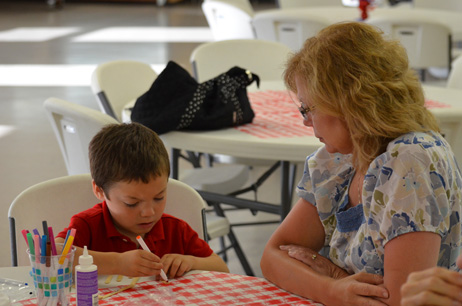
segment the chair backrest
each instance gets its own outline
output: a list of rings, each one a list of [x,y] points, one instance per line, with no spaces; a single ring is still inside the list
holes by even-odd
[[[282,9],[288,8],[305,7],[312,7],[333,6],[342,6],[342,0],[278,0],[278,6]]]
[[[10,237],[12,260],[12,266],[29,265],[29,260],[26,253],[27,246],[20,230],[37,228],[42,234],[42,221],[46,220],[49,226],[53,227],[55,235],[69,225],[71,217],[77,213],[87,209],[100,202],[95,196],[92,190],[92,179],[89,173],[77,175],[67,176],[53,179],[39,183],[26,189],[15,198],[9,209],[8,216],[10,224]],[[204,212],[206,205],[199,193],[186,184],[170,178],[167,189],[167,202],[165,212],[184,220],[197,232],[200,238],[205,239]]]
[[[290,48],[283,44],[275,42],[260,40],[227,40],[202,44],[193,50],[190,60],[193,67],[193,73],[198,82],[203,82],[212,78],[228,70],[234,66],[238,66],[242,68],[247,69],[258,75],[263,80],[282,80],[282,76],[285,62],[291,52]]]
[[[97,97],[98,104],[102,112],[111,116],[121,122],[122,110],[127,103],[137,98],[146,92],[150,87],[157,76],[157,74],[149,64],[141,62],[129,60],[117,60],[98,65],[91,77],[91,87],[93,92]]]
[[[274,10],[268,10],[270,11],[257,13],[253,20],[253,25],[258,39],[274,41],[279,42],[288,46],[294,51],[298,51],[303,45],[306,39],[316,35],[319,31],[330,24],[329,21],[321,16],[314,15],[309,13],[301,15],[296,11]]]
[[[253,11],[250,12],[242,6],[238,5],[238,3],[218,1],[219,0],[207,0],[202,3],[202,9],[213,35],[214,40],[243,39],[255,39],[255,33],[251,22],[253,15]]]
[[[440,129],[442,134],[449,143],[455,155],[460,166],[462,162],[462,108],[439,108],[437,109],[432,109],[432,111],[439,122]]]
[[[174,216],[185,221],[197,232],[199,237],[205,240],[207,227],[206,228],[205,209],[207,206],[204,200],[196,190],[187,184],[169,177],[169,180],[167,190],[167,203],[164,212]]]
[[[64,159],[67,170],[69,175],[85,173],[89,172],[88,146],[91,140],[101,129],[105,125],[119,122],[113,118],[99,111],[80,105],[56,98],[50,97],[44,103],[44,108],[46,109],[47,115],[57,139]]]
[[[360,1],[358,0],[342,0],[340,1],[343,6],[348,7],[358,8],[360,3]],[[372,4],[375,7],[388,6],[388,4],[389,0],[374,0]],[[412,0],[394,0],[394,2],[410,1]]]
[[[204,0],[204,2],[212,1],[216,1],[228,3],[240,8],[241,9],[246,12],[251,16],[253,16],[255,12],[250,1],[248,0]]]
[[[460,0],[437,0],[439,1],[431,0],[413,0],[413,4],[415,8],[427,8],[440,10],[461,11],[462,11],[462,1]]]
[[[99,202],[92,190],[91,177],[89,173],[58,178],[39,183],[26,189],[16,197],[9,208],[8,215],[10,226],[10,238],[12,261],[12,266],[23,265],[29,265],[29,261],[26,251],[27,247],[21,232],[24,228],[31,231],[36,227],[43,235],[42,225],[42,221],[47,220],[48,226],[52,226],[55,235],[69,225],[69,221],[74,214],[92,207]]]
[[[462,89],[462,56],[458,56],[452,63],[451,66],[451,70],[447,80],[447,87],[450,88]]]
[[[450,68],[452,47],[451,46],[451,30],[445,25],[428,18],[419,18],[411,14],[405,17],[397,16],[382,16],[372,17],[367,20],[367,23],[374,25],[383,30],[385,34],[389,35],[391,38],[399,40],[406,49],[411,67],[417,69],[425,69],[431,67],[437,67]]]

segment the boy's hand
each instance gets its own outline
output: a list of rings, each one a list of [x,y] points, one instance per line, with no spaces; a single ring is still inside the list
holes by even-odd
[[[169,278],[173,278],[181,276],[192,269],[195,259],[193,256],[184,255],[176,254],[165,254],[160,261],[163,265],[165,273],[167,274]]]
[[[158,256],[150,252],[143,250],[137,249],[139,250],[128,251],[123,253],[119,253],[119,257],[117,261],[120,269],[120,274],[127,276],[136,277],[159,275],[161,270],[163,266]]]

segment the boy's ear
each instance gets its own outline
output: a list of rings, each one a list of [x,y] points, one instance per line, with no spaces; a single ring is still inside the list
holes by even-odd
[[[100,201],[104,201],[105,199],[104,195],[104,191],[98,186],[96,184],[94,180],[92,180],[92,188],[95,195]]]

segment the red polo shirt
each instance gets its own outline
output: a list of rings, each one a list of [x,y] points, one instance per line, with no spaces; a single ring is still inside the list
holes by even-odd
[[[68,229],[72,228],[76,228],[76,235],[74,241],[74,245],[82,248],[86,245],[89,250],[104,252],[124,252],[137,249],[137,245],[126,236],[118,232],[113,223],[112,218],[105,202],[102,202],[89,209],[74,215],[71,219],[69,226],[57,235],[57,237],[65,238]],[[145,235],[144,240],[151,251],[160,258],[164,255],[173,253],[177,254],[190,255],[198,257],[208,257],[214,252],[205,241],[199,238],[197,233],[184,221],[167,214],[163,214],[161,218],[154,226],[150,232]]]

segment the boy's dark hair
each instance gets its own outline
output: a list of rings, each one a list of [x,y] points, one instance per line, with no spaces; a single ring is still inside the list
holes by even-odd
[[[129,124],[111,124],[104,127],[99,133],[94,136],[89,145],[89,151],[90,169],[92,177],[98,187],[102,188],[106,196],[113,183],[120,182],[142,181],[144,183],[148,183],[150,179],[163,175],[169,176],[170,172],[170,168],[168,154],[163,143],[156,133],[150,129],[138,123],[131,123]]]

